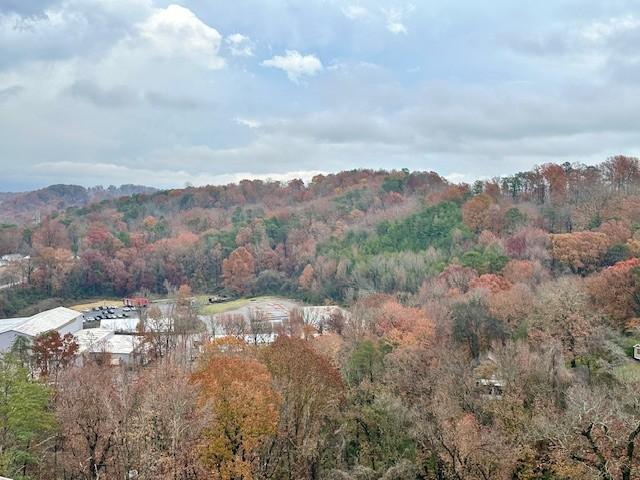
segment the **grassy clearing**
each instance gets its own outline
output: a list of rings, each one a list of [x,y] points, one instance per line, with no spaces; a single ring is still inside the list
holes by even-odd
[[[614,369],[613,373],[619,380],[624,381],[635,381],[640,380],[640,362],[633,360],[629,360],[622,365]]]
[[[120,298],[118,299],[113,298],[109,299],[102,299],[87,301],[89,300],[84,300],[80,301],[86,303],[81,303],[68,307],[74,310],[80,311],[92,309],[92,308],[107,305],[118,305],[118,306],[122,304],[122,299]]]
[[[253,302],[260,301],[269,301],[275,297],[264,296],[249,298],[242,298],[221,303],[213,304],[208,304],[208,297],[207,295],[195,297],[201,306],[198,312],[203,315],[209,315],[227,312],[241,308]]]

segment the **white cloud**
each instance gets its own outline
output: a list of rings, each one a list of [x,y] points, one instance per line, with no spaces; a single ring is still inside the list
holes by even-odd
[[[63,176],[71,183],[90,186],[95,184],[86,180],[86,171],[91,171],[95,177],[101,179],[102,184],[117,184],[130,183],[132,178],[144,179],[145,184],[163,188],[173,188],[187,184],[196,186],[213,185],[221,185],[238,182],[244,179],[258,179],[284,182],[298,178],[306,182],[310,181],[315,175],[328,173],[320,170],[303,170],[280,172],[254,173],[249,171],[216,175],[206,172],[192,172],[184,170],[162,169],[151,169],[127,166],[110,163],[89,163],[66,161],[57,162],[42,162],[34,167]]]
[[[402,9],[396,8],[382,9],[382,13],[386,16],[386,27],[388,31],[394,34],[406,34],[409,32],[403,22],[403,16],[413,10],[412,6]]]
[[[370,13],[368,9],[362,6],[358,5],[349,5],[342,8],[342,13],[348,18],[353,20],[366,18],[370,16]]]
[[[314,54],[306,55],[302,55],[297,51],[287,50],[284,56],[277,55],[270,59],[262,62],[263,66],[271,67],[280,69],[286,72],[289,79],[297,84],[301,76],[313,76],[324,68],[321,62]]]
[[[148,42],[156,54],[165,57],[179,57],[188,58],[210,69],[218,69],[224,67],[225,61],[218,54],[222,38],[218,31],[201,21],[193,12],[186,8],[173,4],[164,9],[159,9],[146,20],[139,25],[139,36]]]
[[[591,23],[582,29],[581,33],[584,38],[593,42],[600,42],[622,33],[640,28],[640,19],[635,18],[632,14],[620,17],[615,17],[611,18],[606,21],[599,21]]]
[[[237,124],[245,126],[251,129],[255,129],[260,127],[262,123],[256,120],[252,119],[237,117],[236,117],[235,121]]]
[[[226,37],[225,41],[230,52],[233,56],[250,57],[254,55],[254,51],[255,45],[248,36],[243,35],[239,33],[236,33]]]

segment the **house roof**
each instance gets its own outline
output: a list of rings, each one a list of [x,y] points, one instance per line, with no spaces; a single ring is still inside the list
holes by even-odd
[[[82,315],[78,312],[64,307],[58,307],[53,309],[42,312],[30,317],[27,321],[12,329],[17,332],[26,335],[34,337],[38,335],[49,331],[56,330],[63,327]]]

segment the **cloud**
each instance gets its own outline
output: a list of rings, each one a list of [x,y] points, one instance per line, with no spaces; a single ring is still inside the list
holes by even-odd
[[[103,87],[89,80],[77,80],[66,91],[69,95],[87,100],[97,106],[102,107],[115,108],[132,106],[140,101],[139,95],[129,87],[122,85],[111,87]]]
[[[165,57],[179,57],[188,58],[210,69],[219,69],[225,67],[225,60],[218,55],[222,38],[218,31],[204,23],[189,9],[173,4],[164,9],[159,9],[146,20],[139,25],[139,37],[147,41],[154,50],[156,54]]]
[[[230,52],[233,56],[244,57],[250,57],[254,55],[254,50],[255,46],[249,37],[246,36],[239,33],[235,33],[225,38],[225,42]]]
[[[298,82],[301,76],[313,76],[324,69],[321,62],[314,54],[306,55],[301,55],[298,51],[292,50],[287,50],[284,56],[277,55],[270,59],[262,62],[263,66],[276,68],[285,71],[289,79],[295,83]]]
[[[10,12],[17,13],[21,15],[34,16],[43,14],[47,7],[56,2],[58,0],[4,0],[0,5],[0,12]]]
[[[640,28],[640,19],[638,19],[633,15],[629,14],[624,16],[610,18],[605,21],[596,21],[589,24],[582,28],[580,32],[585,39],[596,43],[605,41],[617,35]]]
[[[402,0],[343,0],[204,2],[193,0],[9,0],[0,2],[0,190],[60,183],[115,183],[138,176],[146,183],[170,186],[201,178],[224,182],[229,176],[284,174],[295,171],[336,170],[364,167],[433,169],[445,175],[463,172],[469,177],[516,172],[547,161],[595,162],[617,153],[640,154],[640,129],[636,115],[640,108],[640,17],[633,0],[621,0],[604,8],[599,0],[582,0],[580,14],[575,16],[574,0],[528,3],[517,11],[479,2],[414,2],[415,10]],[[57,167],[49,169],[38,166],[45,159]],[[304,88],[295,88],[282,73],[294,82],[307,83]]]
[[[25,90],[23,86],[17,85],[13,85],[5,88],[0,88],[0,102],[2,102],[18,95]]]
[[[95,184],[86,182],[84,172],[90,169],[99,180],[101,184],[121,184],[135,182],[165,188],[187,185],[201,186],[208,185],[219,185],[239,182],[244,179],[255,179],[285,182],[297,178],[307,182],[311,180],[315,175],[328,173],[320,170],[298,170],[283,172],[254,173],[250,171],[214,175],[208,172],[192,172],[182,169],[152,169],[140,167],[133,167],[108,163],[89,163],[65,161],[58,162],[43,162],[35,166],[39,170],[49,171],[65,177],[71,183],[90,186]]]
[[[386,27],[388,31],[394,34],[405,34],[405,35],[409,32],[403,22],[403,16],[409,13],[413,10],[413,6],[409,6],[403,9],[393,7],[386,9],[383,8],[382,11],[386,19]]]
[[[245,126],[251,129],[255,129],[260,127],[262,123],[256,120],[238,117],[236,117],[235,121],[237,124]]]
[[[342,13],[348,18],[354,20],[366,18],[371,15],[370,11],[366,8],[360,5],[349,5],[342,8]]]

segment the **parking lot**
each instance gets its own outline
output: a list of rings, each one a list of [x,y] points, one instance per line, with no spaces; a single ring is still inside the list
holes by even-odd
[[[112,305],[103,305],[92,308],[92,309],[83,311],[84,321],[86,323],[100,322],[101,320],[114,319],[137,318],[138,314],[135,308]]]

